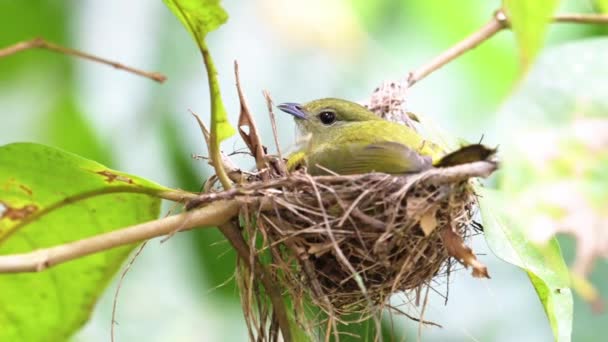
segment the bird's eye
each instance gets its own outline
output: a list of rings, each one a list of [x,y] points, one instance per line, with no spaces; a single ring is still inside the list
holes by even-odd
[[[330,125],[334,123],[336,120],[336,115],[334,112],[328,111],[322,111],[318,116],[321,122],[326,125]]]

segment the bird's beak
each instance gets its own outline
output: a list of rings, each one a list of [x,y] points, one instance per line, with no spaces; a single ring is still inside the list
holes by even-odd
[[[301,105],[297,103],[282,103],[277,106],[280,110],[286,113],[293,115],[295,118],[304,120],[308,119],[306,113]]]

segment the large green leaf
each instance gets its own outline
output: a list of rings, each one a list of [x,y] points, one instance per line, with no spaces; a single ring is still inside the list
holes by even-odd
[[[221,6],[219,0],[163,0],[170,9],[192,35],[199,47],[203,56],[207,70],[211,99],[211,113],[212,117],[211,122],[211,128],[212,138],[217,142],[221,141],[235,134],[235,129],[229,124],[228,117],[221,96],[219,83],[217,77],[217,72],[206,44],[205,39],[207,33],[216,29],[227,20],[228,16]]]
[[[524,70],[527,70],[542,47],[549,22],[559,3],[559,0],[536,0],[532,1],[516,0],[503,0],[503,6],[509,19],[511,27],[516,37],[519,48],[521,64]]]
[[[19,143],[0,146],[0,255],[28,252],[40,248],[56,245],[157,218],[160,202],[157,196],[168,189],[143,179],[108,169],[102,165],[63,151],[41,145],[28,143]],[[56,266],[44,272],[35,274],[0,274],[0,341],[61,341],[66,339],[87,320],[95,302],[133,246],[126,246]]]
[[[556,341],[570,341],[572,329],[573,309],[572,294],[570,288],[569,272],[562,256],[559,245],[555,239],[551,239],[544,247],[532,243],[526,236],[520,218],[505,210],[508,206],[504,200],[504,194],[489,189],[478,189],[484,226],[484,235],[489,246],[498,257],[525,270],[528,274],[549,319]]]
[[[605,94],[608,84],[608,38],[595,38],[573,42],[549,49],[541,55],[534,67],[520,85],[518,90],[505,104],[497,116],[501,146],[502,164],[499,181],[499,186],[507,204],[525,220],[525,226],[519,225],[533,238],[545,236],[553,229],[564,226],[562,219],[581,214],[584,219],[568,225],[572,230],[570,234],[579,235],[576,248],[573,243],[564,246],[565,255],[584,256],[601,242],[601,232],[595,238],[592,221],[604,217],[608,187],[608,151],[605,138],[608,126],[608,98]],[[604,317],[593,315],[585,305],[575,305],[577,319],[573,331],[573,341],[585,340],[605,328]],[[606,288],[601,281],[593,283]]]

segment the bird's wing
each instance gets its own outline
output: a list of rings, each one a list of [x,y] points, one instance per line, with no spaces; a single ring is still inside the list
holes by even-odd
[[[358,174],[372,172],[380,172],[394,174],[399,174],[419,172],[427,169],[432,166],[432,159],[427,156],[422,156],[412,149],[400,143],[387,141],[368,144],[353,143],[339,146],[332,146],[328,144],[317,149],[308,156],[308,169],[311,174],[321,174],[326,173],[323,169],[327,169],[339,174]]]

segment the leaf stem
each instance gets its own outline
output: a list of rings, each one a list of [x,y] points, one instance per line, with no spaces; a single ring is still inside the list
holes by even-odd
[[[7,47],[0,49],[0,58],[2,58],[28,49],[39,48],[44,49],[62,54],[69,55],[108,65],[118,69],[151,79],[159,83],[163,83],[166,79],[166,76],[157,72],[149,72],[138,69],[113,61],[90,54],[78,50],[65,47],[47,41],[39,37],[28,41],[23,41]]]
[[[217,70],[211,57],[210,52],[205,42],[201,39],[199,43],[200,50],[202,54],[207,73],[208,82],[210,94],[211,110],[211,130],[209,147],[209,151],[214,169],[215,169],[216,175],[220,181],[224,189],[227,190],[231,188],[232,184],[221,162],[222,158],[219,143],[220,145],[220,138],[218,134],[218,113],[225,111],[221,97],[219,84],[217,80]]]

